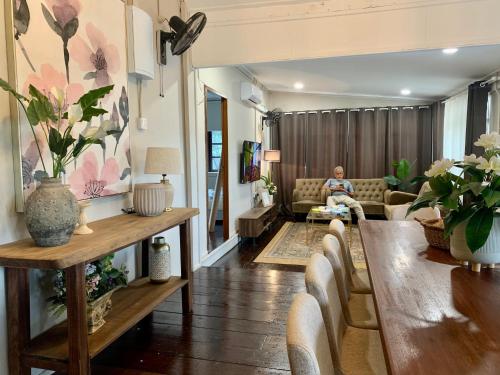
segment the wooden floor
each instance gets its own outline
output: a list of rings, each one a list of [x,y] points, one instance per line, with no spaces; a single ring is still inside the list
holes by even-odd
[[[254,246],[251,241],[240,244],[212,267],[199,269],[194,275],[194,311],[192,315],[181,315],[180,293],[176,294],[160,305],[148,320],[131,330],[92,362],[93,374],[117,375],[160,374],[241,375],[260,374],[289,374],[285,337],[287,312],[294,294],[305,290],[303,267],[256,264],[252,262],[281,225],[276,225],[271,232],[262,237]]]

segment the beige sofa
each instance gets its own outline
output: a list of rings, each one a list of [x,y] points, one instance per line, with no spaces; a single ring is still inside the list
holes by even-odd
[[[348,179],[354,187],[354,193],[353,198],[359,201],[363,208],[365,214],[384,215],[384,209],[386,204],[395,205],[403,204],[414,200],[417,195],[398,192],[391,192],[383,178],[375,178],[373,179]],[[327,179],[297,179],[295,189],[293,190],[292,203],[293,214],[308,213],[312,206],[325,205],[328,194],[327,190],[322,188]]]

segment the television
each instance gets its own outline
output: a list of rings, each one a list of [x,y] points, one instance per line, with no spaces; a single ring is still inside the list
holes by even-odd
[[[260,180],[261,154],[262,147],[261,143],[250,141],[244,141],[241,155],[240,160],[240,183],[244,184]]]

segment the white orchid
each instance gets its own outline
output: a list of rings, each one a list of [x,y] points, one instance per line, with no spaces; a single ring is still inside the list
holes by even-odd
[[[500,175],[500,158],[494,156],[489,159],[488,161],[486,158],[480,157],[478,160],[481,162],[477,165],[477,169],[479,169],[483,170],[487,173],[489,173],[493,171],[496,175]]]
[[[475,154],[470,154],[472,155],[465,155],[464,158],[464,164],[475,165],[479,164],[480,162],[478,158]]]
[[[496,132],[491,132],[493,133],[486,134],[482,134],[479,139],[475,142],[474,143],[475,146],[483,147],[485,150],[489,150],[493,149],[500,148],[500,134]]]
[[[429,170],[424,173],[426,177],[435,177],[437,176],[446,174],[454,165],[455,160],[451,159],[441,159],[443,160],[438,160],[434,162]]]
[[[80,104],[72,104],[68,109],[68,121],[69,125],[73,125],[81,120],[83,116],[83,110]]]

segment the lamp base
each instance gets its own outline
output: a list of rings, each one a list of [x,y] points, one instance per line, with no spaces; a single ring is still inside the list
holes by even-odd
[[[164,186],[166,194],[166,205],[165,212],[169,212],[173,210],[171,207],[173,202],[174,194],[174,188],[172,184],[170,184],[169,180],[165,178],[165,175],[164,177],[161,181],[161,182]]]

